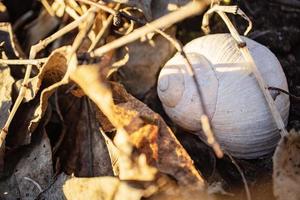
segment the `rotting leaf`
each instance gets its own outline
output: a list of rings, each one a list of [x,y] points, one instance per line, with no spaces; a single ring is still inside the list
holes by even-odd
[[[41,131],[42,137],[36,144],[32,145],[30,150],[28,154],[23,156],[16,166],[14,174],[16,178],[18,188],[22,199],[34,199],[51,183],[51,179],[53,175],[52,162],[52,154],[49,140],[45,131],[43,127],[40,131]]]
[[[147,162],[156,167],[157,167],[160,172],[170,175],[180,182],[181,185],[190,185],[192,184],[200,189],[204,187],[204,181],[193,165],[193,162],[185,150],[178,141],[171,130],[166,124],[161,117],[150,109],[144,104],[126,92],[126,90],[119,84],[111,82],[111,87],[113,95],[115,100],[117,116],[126,124],[125,129],[129,132],[131,141],[140,152],[145,154],[147,158]],[[102,119],[100,119],[101,124]]]
[[[70,94],[68,94],[59,96],[59,104],[61,108],[62,115],[64,119],[66,128],[66,135],[59,150],[58,154],[64,170],[69,174],[73,173],[77,176],[84,177],[113,175],[110,158],[105,141],[100,131],[98,122],[95,117],[94,107],[87,97],[78,98]]]
[[[277,148],[273,157],[273,169],[274,193],[275,197],[279,200],[287,200],[285,199],[294,200],[298,200],[300,196],[300,192],[299,188],[300,182],[300,156],[299,158],[300,150],[300,137],[299,132],[292,130],[289,135],[282,138]]]
[[[17,187],[16,188],[17,183],[16,179],[14,175],[12,175],[12,176],[6,179],[0,181],[0,199],[3,200],[11,200],[20,199],[20,192]]]
[[[71,177],[65,174],[66,173],[63,173],[59,174],[54,182],[44,191],[35,199],[38,200],[54,200],[52,199],[59,200],[64,200],[65,198],[63,191],[63,186],[66,181],[71,178]]]
[[[92,200],[138,200],[142,198],[144,191],[143,189],[137,188],[134,187],[125,181],[121,181],[117,178],[113,177],[96,177],[94,178],[72,178],[66,181],[63,187],[64,194],[68,200],[83,200],[87,199]]]

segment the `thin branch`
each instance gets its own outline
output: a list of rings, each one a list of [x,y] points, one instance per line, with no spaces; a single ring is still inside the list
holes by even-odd
[[[113,9],[103,4],[102,4],[88,0],[76,0],[76,1],[91,5],[92,5],[99,8],[104,11],[109,13],[113,15],[116,15],[117,13],[118,12]]]
[[[238,171],[241,176],[244,186],[246,194],[247,200],[251,200],[252,199],[251,196],[250,190],[246,179],[244,174],[241,168],[240,167],[231,155],[227,152],[225,152],[228,157],[229,157],[231,161]]]
[[[74,21],[47,38],[41,41],[37,44],[31,47],[30,53],[29,55],[29,59],[33,59],[36,57],[37,53],[41,51],[43,49],[49,44],[58,38],[64,35],[72,30],[76,28],[85,20],[89,17],[91,13],[93,13],[98,9],[94,7],[92,7],[83,15],[77,20]],[[0,133],[0,146],[1,148],[4,140],[5,140],[6,136],[8,133],[8,129],[15,114],[17,110],[22,102],[25,95],[27,91],[30,74],[31,74],[32,66],[33,65],[29,64],[26,69],[25,74],[21,88],[17,98],[12,108],[8,118],[5,124]],[[73,50],[74,48],[74,43],[73,45]]]
[[[196,2],[191,2],[177,10],[158,19],[150,23],[151,27],[147,26],[144,26],[135,30],[131,33],[109,43],[95,50],[94,53],[97,56],[101,56],[107,52],[125,45],[139,39],[139,38],[144,36],[147,34],[155,31],[155,29],[165,28],[186,18],[193,16],[202,12],[206,7],[208,3],[209,2],[203,1],[194,1]]]
[[[113,21],[113,19],[115,15],[116,14],[111,14],[104,22],[102,27],[98,34],[97,35],[95,39],[92,43],[88,50],[88,52],[91,52],[96,46],[99,42],[103,36],[104,34],[111,25]],[[119,2],[115,7],[114,9],[117,11],[118,9],[119,11],[120,6]],[[101,4],[96,3],[95,7],[96,6],[98,6]]]
[[[7,59],[9,60],[4,59],[0,59],[0,65],[35,65],[37,66],[42,64],[46,62],[48,58],[41,58],[39,59]]]
[[[268,87],[269,90],[273,90],[278,91],[287,95],[288,95],[294,99],[298,101],[300,101],[300,97],[292,94],[289,92],[280,88],[274,87]]]

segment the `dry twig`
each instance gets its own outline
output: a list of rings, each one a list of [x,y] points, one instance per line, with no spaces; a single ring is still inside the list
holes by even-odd
[[[49,44],[58,38],[64,35],[72,30],[76,28],[93,13],[98,9],[93,7],[86,12],[86,13],[76,20],[72,22],[63,28],[47,38],[41,41],[37,44],[31,47],[29,58],[29,59],[33,59],[36,57],[37,53],[41,51],[43,49]],[[2,147],[2,145],[8,133],[8,129],[13,118],[17,110],[22,102],[25,95],[27,91],[28,87],[29,78],[31,73],[32,66],[31,64],[27,65],[27,66],[21,89],[9,116],[4,126],[1,131],[0,136],[0,147]]]
[[[157,29],[169,27],[171,25],[184,19],[195,15],[200,13],[205,9],[208,2],[204,1],[197,1],[189,3],[176,11],[175,11],[156,20],[150,23],[151,26],[144,26],[135,30],[131,33],[109,43],[99,48],[94,50],[94,54],[97,56],[101,56],[107,52],[125,45],[139,39],[139,38],[144,36],[149,33],[154,32],[156,28]]]

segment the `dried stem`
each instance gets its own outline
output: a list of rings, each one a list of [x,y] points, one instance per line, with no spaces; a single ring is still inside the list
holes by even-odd
[[[93,1],[87,0],[76,0],[76,1],[84,3],[95,6],[96,7],[100,8],[100,9],[109,13],[113,15],[116,15],[117,13],[118,12],[113,9],[103,4],[98,3]]]
[[[94,49],[101,39],[105,33],[112,23],[113,19],[115,15],[116,14],[111,14],[104,22],[102,27],[98,34],[97,35],[95,39],[92,43],[88,50],[88,52],[90,52]],[[114,9],[117,11],[119,10],[120,6],[119,2],[115,7]],[[95,6],[99,6],[101,4],[95,3]]]
[[[98,9],[94,7],[91,7],[86,13],[76,20],[72,22],[52,35],[45,39],[41,41],[37,44],[31,47],[29,58],[29,59],[33,59],[36,57],[37,53],[41,51],[43,49],[49,44],[58,38],[64,35],[72,30],[76,28],[93,13]],[[13,106],[9,116],[4,126],[1,131],[0,136],[0,147],[1,149],[4,139],[5,141],[6,136],[8,133],[8,129],[15,114],[17,110],[22,102],[27,90],[28,86],[29,79],[31,72],[32,68],[31,64],[27,65],[27,66],[25,74],[21,88],[17,98]]]
[[[189,3],[176,11],[175,11],[160,18],[150,23],[151,26],[144,26],[135,30],[131,33],[109,43],[95,50],[94,53],[97,56],[101,56],[107,52],[125,45],[139,39],[141,37],[146,35],[147,34],[155,31],[155,29],[165,28],[171,25],[184,19],[200,13],[205,9],[208,2],[204,1],[197,1]]]
[[[226,153],[226,154],[229,158],[238,171],[241,176],[245,189],[247,200],[251,200],[251,198],[252,200],[251,195],[247,181],[243,172],[239,165],[237,163],[231,155],[227,152]]]
[[[20,59],[22,60],[18,59],[0,59],[0,65],[35,65],[37,66],[42,64],[46,62],[48,58],[41,58],[39,59]]]

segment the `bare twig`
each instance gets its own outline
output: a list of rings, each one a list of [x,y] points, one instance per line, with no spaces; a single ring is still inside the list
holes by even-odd
[[[285,94],[290,96],[292,98],[298,101],[300,101],[300,97],[290,93],[290,92],[287,91],[280,88],[274,87],[268,87],[269,90],[274,90]]]
[[[37,44],[31,47],[29,58],[30,59],[34,59],[38,52],[45,48],[46,46],[58,38],[76,28],[85,20],[89,17],[91,13],[93,13],[98,9],[94,7],[92,7],[86,13],[76,20],[72,22],[63,28],[47,38],[41,41]],[[15,114],[21,103],[22,102],[27,90],[28,86],[29,79],[31,72],[32,66],[31,64],[27,65],[27,66],[25,74],[21,88],[17,98],[12,108],[9,116],[4,126],[1,131],[0,136],[0,146],[1,148],[4,140],[5,140],[6,136],[8,133],[8,129]],[[75,48],[73,43],[73,45],[73,51]]]
[[[41,58],[39,59],[7,59],[9,60],[4,59],[0,59],[0,65],[28,65],[37,65],[37,66],[46,62],[48,58]]]
[[[94,49],[101,39],[105,33],[112,23],[113,19],[115,15],[116,14],[111,14],[104,22],[102,27],[98,34],[97,35],[95,39],[92,43],[88,50],[88,52],[90,52]],[[120,6],[119,2],[115,7],[114,9],[117,11],[118,9],[119,11]],[[101,5],[96,3],[95,7],[96,6]]]
[[[239,165],[237,163],[231,155],[227,152],[225,152],[228,157],[229,157],[231,161],[238,171],[241,176],[244,186],[246,194],[247,200],[251,200],[251,198],[252,200],[251,195],[247,181],[243,172]]]
[[[155,31],[155,29],[165,28],[171,25],[184,19],[200,13],[205,9],[208,2],[204,1],[197,1],[189,3],[176,11],[175,11],[156,20],[150,23],[151,27],[149,26],[144,26],[135,30],[131,33],[109,43],[97,49],[95,49],[94,54],[97,56],[101,56],[107,52],[125,45],[139,39],[141,37],[146,35],[147,34]]]
[[[117,13],[118,12],[113,9],[103,4],[102,4],[88,0],[76,0],[76,1],[84,3],[95,6],[96,7],[100,8],[100,9],[113,15],[116,15]]]

